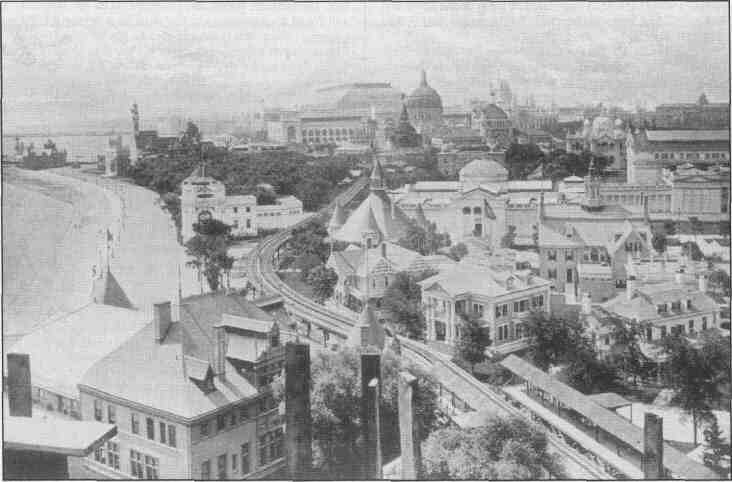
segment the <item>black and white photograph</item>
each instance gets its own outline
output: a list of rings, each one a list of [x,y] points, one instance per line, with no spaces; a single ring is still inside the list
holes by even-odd
[[[2,480],[696,480],[731,480],[730,175],[730,3],[725,1],[537,2],[265,2],[3,1],[0,10],[2,289]]]

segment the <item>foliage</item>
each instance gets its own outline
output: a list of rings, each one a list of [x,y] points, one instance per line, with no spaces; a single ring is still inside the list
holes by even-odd
[[[575,351],[568,354],[567,359],[568,363],[557,376],[566,383],[579,391],[586,393],[614,391],[618,386],[618,381],[617,374],[613,367],[599,360],[593,345],[586,343],[577,347]]]
[[[667,364],[670,375],[670,384],[676,391],[672,402],[680,407],[692,416],[694,435],[694,445],[697,440],[697,425],[700,420],[708,420],[712,408],[722,400],[729,399],[730,379],[730,349],[729,342],[715,333],[702,333],[701,338],[701,344],[698,348],[692,345],[684,335],[675,334],[664,339],[664,349],[669,356]]]
[[[473,372],[475,377],[480,380],[491,385],[500,386],[505,385],[513,379],[513,375],[511,371],[500,365],[500,360],[504,357],[498,357],[500,358],[487,359],[475,365]]]
[[[664,233],[668,236],[672,236],[676,234],[676,225],[677,224],[672,221],[665,221],[663,224],[663,229]]]
[[[313,427],[313,448],[314,464],[325,478],[345,479],[363,477],[358,471],[364,456],[360,449],[362,429],[361,412],[360,353],[358,349],[347,347],[337,352],[319,351],[311,358],[311,407]],[[408,368],[418,379],[419,387],[416,394],[416,417],[422,428],[423,438],[438,427],[438,404],[435,381],[431,376],[417,367],[405,366],[397,356],[388,351],[383,354],[381,361],[382,383],[382,398],[380,408],[380,420],[383,460],[389,460],[399,453],[398,412],[398,373]],[[281,394],[283,381],[281,376],[275,383],[275,391]]]
[[[538,247],[539,243],[539,228],[537,224],[533,224],[535,225],[532,225],[532,236],[531,234],[533,245]]]
[[[451,427],[438,430],[432,433],[424,443],[422,447],[424,478],[436,480],[458,479],[469,480],[490,480],[513,479],[536,480],[546,478],[545,471],[549,472],[554,478],[560,478],[565,474],[560,461],[548,451],[548,440],[546,434],[536,425],[521,417],[513,416],[509,418],[497,417],[490,419],[485,426],[464,430]]]
[[[510,180],[524,179],[536,169],[544,160],[544,154],[540,148],[534,144],[524,144],[512,143],[506,151],[506,164],[508,168]]]
[[[399,240],[397,244],[404,248],[416,251],[423,255],[430,255],[435,253],[439,248],[450,246],[451,243],[449,233],[437,233],[437,228],[435,223],[429,223],[426,230],[415,224],[410,224],[404,237]]]
[[[321,264],[312,268],[307,272],[306,279],[307,283],[312,287],[315,300],[321,304],[332,296],[338,278],[336,272],[331,268]]]
[[[641,326],[635,322],[628,324],[624,320],[616,318],[612,318],[608,320],[613,326],[611,335],[613,342],[609,357],[612,365],[627,377],[632,376],[635,384],[638,376],[642,377],[647,375],[649,365],[648,360],[641,350],[639,343],[642,337]]]
[[[414,339],[424,339],[425,321],[421,306],[421,290],[416,278],[408,273],[399,271],[387,288],[382,299],[382,307],[388,315],[398,334]]]
[[[715,270],[709,275],[708,286],[713,293],[723,296],[730,296],[730,277],[724,270],[719,269]]]
[[[323,224],[315,220],[313,220],[293,230],[289,243],[290,252],[293,256],[298,257],[309,255],[315,256],[320,262],[325,263],[329,255],[330,249],[326,241],[328,235],[327,230]]]
[[[471,372],[474,365],[481,362],[485,359],[485,348],[491,344],[491,340],[487,331],[481,327],[481,319],[478,313],[469,312],[460,314],[461,319],[459,336],[455,348],[455,357],[469,364],[471,368]]]
[[[683,252],[687,253],[693,261],[700,261],[704,259],[704,256],[697,244],[694,242],[688,241],[682,244],[682,248]]]
[[[567,362],[567,355],[588,342],[584,336],[584,329],[581,323],[576,319],[561,318],[555,315],[548,315],[543,312],[532,312],[525,322],[525,329],[528,336],[531,340],[530,356],[534,365],[543,370],[548,370],[550,366]]]
[[[276,204],[277,198],[276,194],[272,190],[266,189],[262,187],[257,187],[255,193],[257,205],[272,205]]]
[[[227,255],[227,239],[231,230],[230,226],[216,219],[211,219],[204,222],[194,223],[193,229],[196,234],[185,244],[187,255],[194,257],[186,264],[196,267],[201,275],[207,280],[209,287],[212,291],[217,291],[221,285],[223,273],[228,274],[233,266],[234,259]]]
[[[460,243],[450,246],[448,256],[455,261],[459,261],[467,255],[469,251],[467,247],[464,243],[460,242]]]
[[[516,227],[512,225],[509,225],[506,232],[501,239],[500,243],[501,247],[506,248],[513,248],[516,237]]]
[[[583,177],[588,174],[590,162],[594,160],[594,165],[597,173],[603,173],[610,163],[608,157],[592,155],[589,151],[584,151],[580,153],[570,153],[562,149],[558,149],[553,151],[548,155],[544,164],[544,173],[554,181],[558,181],[566,177],[573,175]]]
[[[662,232],[657,232],[653,234],[651,242],[653,249],[659,253],[662,253],[666,251],[667,242],[667,238]]]
[[[711,421],[704,431],[704,438],[707,445],[703,455],[704,464],[712,468],[725,478],[729,478],[729,466],[725,467],[721,464],[723,460],[732,456],[732,450],[729,442],[724,439],[723,434],[719,426],[717,418],[713,417]]]

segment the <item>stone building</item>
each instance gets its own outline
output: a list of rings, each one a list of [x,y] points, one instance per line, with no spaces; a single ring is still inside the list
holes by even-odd
[[[577,152],[588,151],[595,155],[609,158],[608,171],[624,171],[626,167],[626,133],[622,119],[613,119],[603,116],[598,116],[590,123],[589,119],[585,119],[581,131],[567,135],[565,142],[567,152]]]
[[[492,103],[486,103],[480,102],[472,105],[472,117],[471,124],[474,128],[478,128],[482,137],[488,145],[495,149],[508,147],[514,138],[513,127],[508,115],[499,107]]]
[[[420,84],[407,98],[406,105],[410,120],[420,134],[427,136],[435,129],[443,126],[443,107],[441,98],[435,89],[428,85],[425,71],[422,69]]]
[[[662,129],[721,129],[728,130],[730,126],[730,110],[729,103],[709,103],[706,96],[703,92],[696,103],[686,103],[664,104],[658,105],[653,113],[649,117],[655,128]]]

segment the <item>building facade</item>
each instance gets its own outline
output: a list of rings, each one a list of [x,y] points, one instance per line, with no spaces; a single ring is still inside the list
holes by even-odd
[[[568,135],[565,140],[567,152],[577,152],[588,151],[595,155],[608,158],[609,162],[606,170],[615,171],[624,171],[626,167],[626,135],[624,123],[620,118],[614,120],[604,116],[598,116],[590,123],[589,119],[584,120],[582,130]]]
[[[443,107],[441,98],[435,89],[432,88],[427,82],[426,72],[422,69],[420,84],[407,98],[406,105],[410,120],[420,134],[429,137],[431,132],[443,125]]]

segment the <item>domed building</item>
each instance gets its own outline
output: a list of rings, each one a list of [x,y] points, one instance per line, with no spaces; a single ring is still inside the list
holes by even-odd
[[[505,167],[496,161],[488,159],[476,159],[468,164],[459,171],[459,180],[464,191],[482,185],[502,184],[508,181],[508,172]]]
[[[442,118],[443,110],[442,99],[435,89],[428,85],[426,77],[426,72],[422,69],[420,85],[408,96],[406,105],[409,116],[409,118],[416,127],[417,131],[423,134],[441,126],[443,122]]]
[[[390,136],[390,142],[392,151],[393,150],[419,148],[422,144],[422,137],[411,124],[409,120],[408,110],[406,105],[404,105],[399,120],[398,124]]]
[[[481,103],[473,106],[472,119],[471,124],[474,126],[479,126],[480,134],[485,140],[487,144],[495,148],[506,147],[511,143],[513,136],[513,130],[512,123],[505,111],[493,103]]]
[[[582,131],[567,135],[566,142],[566,148],[568,152],[580,152],[584,150],[588,150],[595,155],[607,157],[610,161],[606,170],[615,171],[621,171],[626,169],[626,135],[625,128],[621,119],[614,119],[604,116],[598,116],[591,123],[589,119],[584,120]]]

